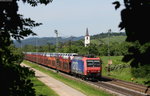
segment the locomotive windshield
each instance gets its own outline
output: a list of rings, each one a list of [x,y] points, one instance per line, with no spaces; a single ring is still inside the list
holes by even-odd
[[[100,61],[98,60],[87,60],[87,67],[100,67]]]

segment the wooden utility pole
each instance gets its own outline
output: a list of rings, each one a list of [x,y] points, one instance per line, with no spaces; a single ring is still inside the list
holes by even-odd
[[[110,65],[112,64],[112,60],[110,60],[110,37],[111,29],[109,29],[108,32],[108,75],[110,75],[110,70],[111,72]]]
[[[108,56],[110,60],[110,35],[111,29],[109,29],[108,32]]]

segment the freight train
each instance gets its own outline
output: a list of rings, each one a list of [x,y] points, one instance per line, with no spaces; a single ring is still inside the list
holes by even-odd
[[[92,79],[96,80],[101,78],[102,67],[100,58],[99,57],[89,56],[80,56],[76,53],[50,53],[34,52],[24,52],[25,56],[25,60],[26,60],[40,64],[57,70],[57,71],[61,71],[66,73],[81,77],[82,79],[89,80],[94,80]]]

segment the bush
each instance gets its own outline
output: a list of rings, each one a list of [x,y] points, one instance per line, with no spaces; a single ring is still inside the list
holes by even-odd
[[[30,77],[33,77],[34,76],[34,72],[28,69],[29,68],[22,67],[19,65],[13,64],[9,65],[11,64],[5,64],[7,65],[0,66],[0,70],[1,68],[0,73],[1,79],[0,86],[1,84],[0,89],[0,96],[35,96],[35,90],[31,87],[33,87],[33,83],[31,82]]]
[[[150,66],[148,65],[143,65],[145,66],[141,66],[137,68],[132,68],[132,75],[137,78],[142,78],[148,80],[144,82],[146,84],[150,86],[150,84],[149,80],[150,82]],[[149,82],[148,84],[147,82],[148,82]]]

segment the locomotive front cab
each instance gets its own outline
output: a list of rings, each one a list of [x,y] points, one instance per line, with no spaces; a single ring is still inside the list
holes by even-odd
[[[93,78],[97,79],[101,77],[101,68],[102,70],[101,65],[100,58],[88,58],[85,63],[87,64],[85,64],[86,68],[85,66],[86,70],[85,69],[87,77],[92,78]]]

